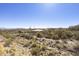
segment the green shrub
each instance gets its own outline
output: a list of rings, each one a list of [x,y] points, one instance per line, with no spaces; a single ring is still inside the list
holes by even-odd
[[[62,39],[69,39],[73,37],[73,33],[70,31],[66,31],[62,32],[61,40]]]
[[[31,54],[34,56],[38,56],[40,52],[40,49],[37,47],[33,48],[32,47]]]
[[[79,31],[79,25],[74,25],[76,26],[71,26],[70,25],[69,30],[72,30]]]
[[[12,40],[13,39],[9,38],[5,40],[5,42],[4,46],[9,46],[11,44]]]
[[[73,33],[71,31],[65,30],[56,30],[52,36],[53,39],[69,39],[73,37]]]
[[[75,32],[74,35],[74,39],[79,40],[79,32]]]
[[[35,34],[37,35],[36,36],[40,38],[44,37],[43,33],[39,32]]]

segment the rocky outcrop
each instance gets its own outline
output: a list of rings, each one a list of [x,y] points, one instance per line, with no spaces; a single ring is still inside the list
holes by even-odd
[[[0,36],[0,42],[3,42],[6,38],[1,35]]]

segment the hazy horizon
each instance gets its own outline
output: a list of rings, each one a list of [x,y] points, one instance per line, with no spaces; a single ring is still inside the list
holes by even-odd
[[[0,28],[58,28],[62,27],[63,28],[67,28],[67,27],[79,24],[79,4],[72,3],[68,4],[69,3],[62,3],[64,4],[60,3],[61,4],[57,3],[48,3],[50,4],[46,3],[0,3]]]

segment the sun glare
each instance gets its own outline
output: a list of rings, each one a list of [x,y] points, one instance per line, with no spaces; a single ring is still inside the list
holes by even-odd
[[[56,4],[53,4],[45,3],[42,5],[43,7],[44,12],[48,12],[52,11],[52,8],[54,10],[56,6]]]

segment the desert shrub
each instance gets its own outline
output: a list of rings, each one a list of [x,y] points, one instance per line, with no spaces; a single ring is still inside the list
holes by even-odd
[[[32,43],[31,47],[34,47],[32,48],[37,47],[37,44],[36,43]]]
[[[42,51],[48,50],[47,49],[47,47],[43,45],[40,45],[41,52]]]
[[[40,46],[39,45],[36,39],[32,39],[31,42],[31,46],[32,48],[36,47]]]
[[[72,30],[79,31],[79,25],[74,25],[76,26],[71,26],[70,25],[69,30]]]
[[[49,31],[47,35],[48,37],[46,38],[53,39],[60,39],[61,37],[61,35],[62,31],[58,30],[54,30],[56,31],[50,31],[52,32]]]
[[[39,52],[45,52],[45,50],[47,50],[46,46],[40,45],[33,45],[31,52],[33,54],[31,55],[38,56],[42,54]]]
[[[53,32],[54,34],[52,36],[53,39],[69,39],[73,37],[73,33],[71,31],[65,30],[55,30],[57,31]]]
[[[78,36],[74,39],[79,40],[79,36]]]
[[[37,35],[36,36],[40,38],[44,37],[43,33],[39,32],[35,34]]]
[[[24,47],[28,47],[30,44],[30,42],[26,42],[23,46]]]
[[[63,44],[65,43],[58,43],[60,44],[56,44],[56,47],[59,49],[64,49],[64,45]]]
[[[7,38],[9,39],[5,39],[5,43],[4,46],[9,46],[11,44],[12,40],[11,38]]]
[[[19,30],[18,33],[20,34],[24,32]]]
[[[70,31],[66,31],[62,32],[61,40],[62,39],[69,39],[73,37],[73,33]]]
[[[39,55],[40,49],[40,48],[36,42],[32,42],[31,47],[31,54],[35,56]]]
[[[46,38],[53,39],[60,39],[61,37],[61,35],[62,31],[60,30],[48,30],[46,34],[45,33],[46,37]]]
[[[40,49],[37,47],[33,48],[32,47],[31,54],[34,56],[38,56],[40,52]]]
[[[22,37],[26,39],[32,39],[33,37],[33,36],[27,33],[22,33],[24,34],[20,34],[20,37]]]
[[[4,48],[3,44],[0,44],[0,56],[5,55],[6,51],[5,50],[5,46]]]
[[[55,33],[48,33],[44,35],[46,36],[44,37],[51,39],[53,38],[54,34]]]
[[[59,55],[59,50],[55,48],[51,48],[53,49],[46,50],[44,54],[47,56],[55,56]]]
[[[59,36],[56,34],[52,36],[52,39],[59,39]]]
[[[46,46],[37,42],[36,40],[33,40],[31,46],[31,51],[32,55],[36,56],[41,55],[40,53],[41,51],[45,51],[46,50]]]
[[[79,32],[75,32],[74,35],[74,39],[79,40]]]
[[[6,39],[11,38],[14,36],[10,35],[10,33],[8,33],[2,32],[2,34]]]
[[[14,56],[16,54],[17,50],[16,46],[17,44],[16,43],[12,43],[10,47],[10,48],[9,52],[11,56]]]
[[[55,56],[59,53],[58,52],[54,51],[48,51],[50,52],[46,55],[49,56]]]
[[[37,43],[36,39],[31,39],[33,40],[30,40],[24,43],[23,47],[27,47],[32,48],[37,47],[38,43]]]
[[[52,38],[54,34],[54,33],[52,29],[48,29],[48,30],[43,31],[43,33],[45,37],[45,38],[52,39]]]

